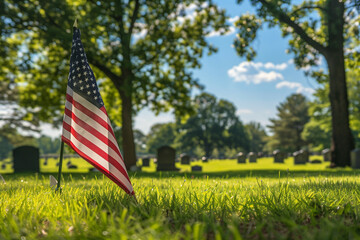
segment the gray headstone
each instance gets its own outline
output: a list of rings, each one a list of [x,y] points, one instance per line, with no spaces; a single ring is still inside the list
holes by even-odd
[[[39,164],[39,149],[35,147],[31,146],[22,146],[14,149],[13,151],[14,169],[14,173],[23,172],[39,172],[40,169]]]
[[[189,165],[190,163],[190,156],[184,153],[180,155],[180,160],[182,165]]]
[[[248,154],[249,162],[252,163],[256,163],[257,161],[257,154],[253,152],[251,152]]]
[[[274,163],[284,163],[284,162],[286,155],[285,153],[279,150],[275,150],[273,153],[274,161]]]
[[[323,160],[326,161],[330,161],[331,157],[331,153],[330,149],[326,148],[327,149],[322,150]]]
[[[293,153],[294,159],[294,163],[295,165],[300,164],[306,164],[308,161],[309,156],[308,155],[305,151],[301,150],[299,151],[297,151]]]
[[[246,155],[242,152],[240,152],[236,155],[237,159],[237,163],[246,163]]]
[[[150,166],[150,158],[149,157],[146,157],[142,158],[142,165],[143,167],[147,167]]]
[[[351,153],[351,167],[354,169],[360,169],[360,149],[354,149]]]
[[[195,165],[191,167],[191,170],[192,172],[197,171],[202,171],[202,166],[196,165]]]
[[[179,169],[175,167],[175,156],[176,154],[175,149],[169,146],[161,146],[157,151],[157,171],[179,171]]]

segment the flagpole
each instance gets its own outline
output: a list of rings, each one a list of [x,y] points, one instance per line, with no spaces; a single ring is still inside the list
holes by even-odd
[[[61,176],[62,170],[63,154],[64,147],[64,143],[61,139],[60,157],[59,166],[58,177],[58,181],[57,186],[55,190],[56,191],[60,190],[60,194],[61,192],[60,184],[61,182]]]

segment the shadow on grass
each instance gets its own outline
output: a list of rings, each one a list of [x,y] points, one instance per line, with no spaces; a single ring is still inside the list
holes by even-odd
[[[257,169],[255,170],[238,170],[232,171],[212,172],[208,173],[204,172],[129,172],[129,176],[132,178],[154,178],[158,179],[167,178],[187,178],[191,179],[216,178],[230,179],[233,178],[247,178],[251,177],[258,178],[283,178],[306,177],[316,177],[320,176],[325,177],[360,177],[360,170],[344,169],[309,170],[293,170],[289,171],[285,170],[265,170]],[[102,179],[102,174],[98,172],[91,172],[87,173],[63,173],[63,178],[82,179],[91,179],[97,177],[98,179]],[[17,174],[2,174],[8,179],[17,179],[23,177],[37,178],[35,173],[19,173]],[[40,179],[49,178],[49,175],[54,175],[57,179],[57,173],[39,173],[37,177]]]

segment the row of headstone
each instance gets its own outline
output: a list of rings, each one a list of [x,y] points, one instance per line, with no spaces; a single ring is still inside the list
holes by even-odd
[[[250,163],[256,163],[257,161],[257,156],[259,155],[255,154],[257,153],[251,152],[246,156],[243,152],[239,152],[236,156],[237,160],[237,163],[242,164],[242,163],[246,163],[246,159],[248,158]]]

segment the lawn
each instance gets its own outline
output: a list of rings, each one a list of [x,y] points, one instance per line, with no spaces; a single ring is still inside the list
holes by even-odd
[[[294,166],[290,157],[285,164],[273,164],[272,159],[262,158],[255,164],[237,164],[235,160],[218,160],[207,163],[193,162],[203,166],[204,173],[191,173],[188,166],[183,167],[180,173],[154,172],[154,164],[142,171],[130,174],[136,193],[138,203],[128,196],[112,182],[99,173],[65,173],[61,195],[54,192],[49,186],[49,174],[5,174],[6,184],[0,184],[0,239],[36,239],[40,238],[61,239],[241,239],[360,239],[360,195],[359,180],[360,172],[348,169],[334,170],[325,168],[328,163]]]

